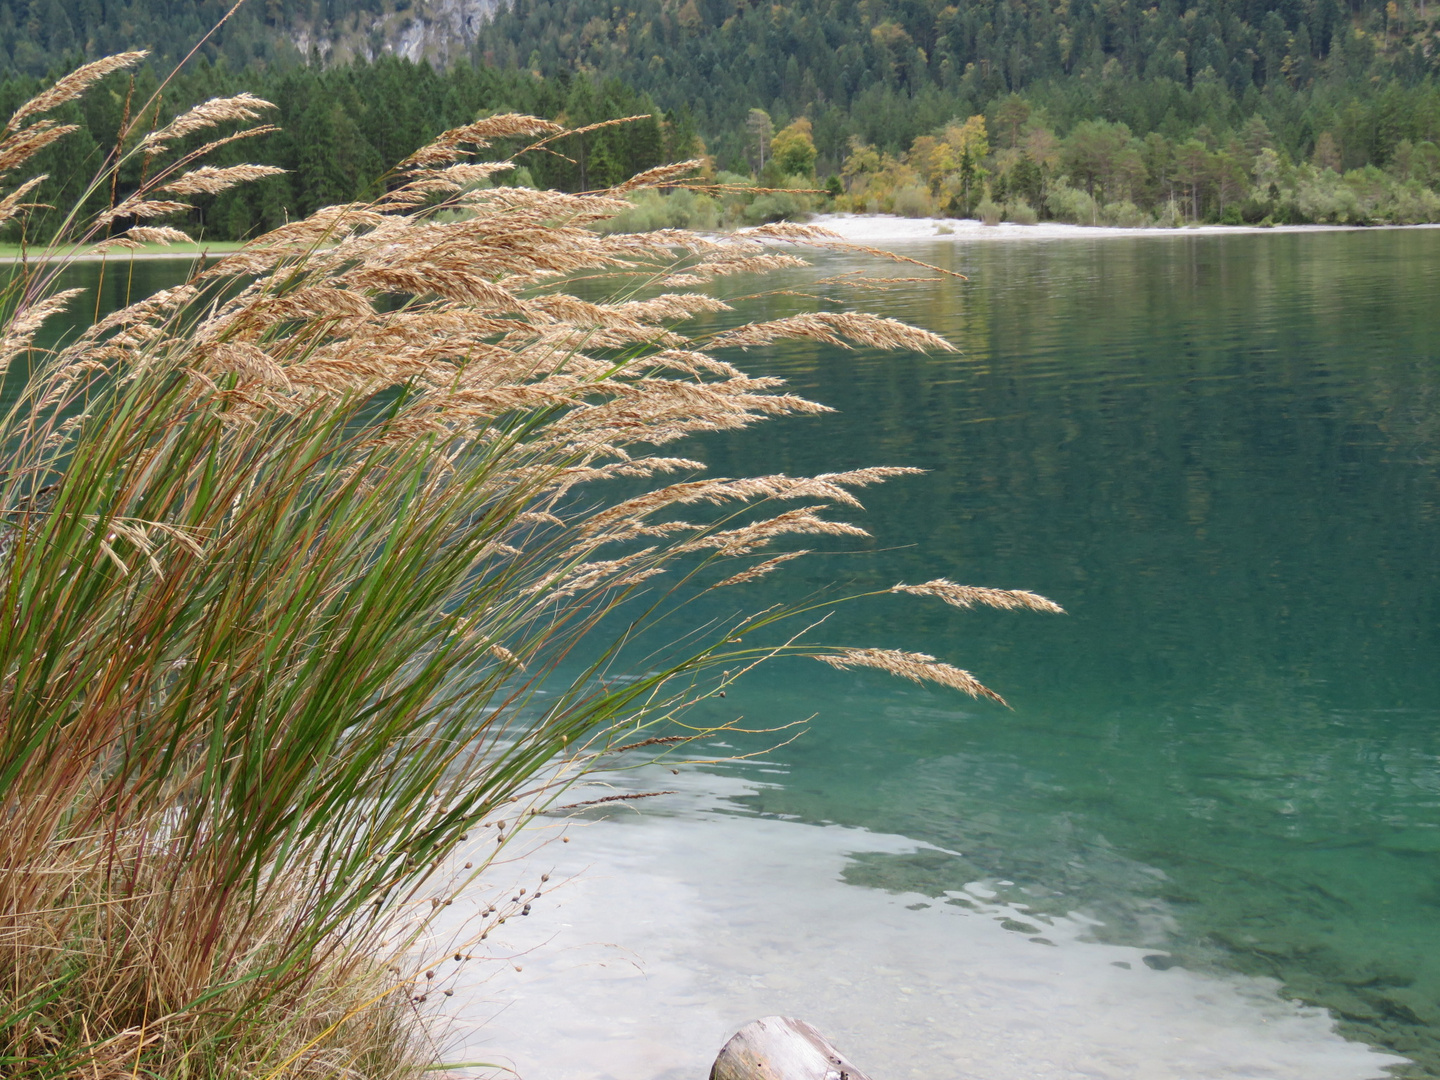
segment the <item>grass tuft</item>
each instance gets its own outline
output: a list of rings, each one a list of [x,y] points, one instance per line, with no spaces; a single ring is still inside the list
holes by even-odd
[[[857,488],[906,470],[871,469],[809,478],[698,479],[699,464],[666,449],[688,436],[821,409],[771,379],[749,377],[716,351],[794,338],[898,348],[948,348],[935,336],[872,316],[825,314],[708,333],[697,319],[729,310],[702,289],[717,278],[801,264],[785,244],[825,242],[818,231],[776,225],[724,243],[681,232],[602,235],[591,226],[627,209],[631,187],[582,196],[490,185],[509,164],[470,162],[495,139],[556,138],[553,122],[498,115],[443,134],[413,157],[375,202],[324,208],[197,269],[188,282],[105,316],[55,348],[41,348],[36,333],[77,296],[57,291],[57,274],[79,251],[177,241],[181,199],[258,176],[242,167],[215,171],[170,147],[180,136],[213,129],[217,143],[244,136],[268,106],[244,94],[201,105],[159,132],[127,131],[91,190],[111,189],[112,207],[10,278],[0,362],[31,373],[0,421],[0,1065],[12,1077],[404,1077],[435,1064],[424,1026],[432,974],[423,951],[432,919],[570,782],[619,743],[665,744],[694,732],[666,725],[773,651],[746,641],[784,611],[690,633],[685,648],[623,680],[605,678],[629,639],[691,592],[749,583],[801,552],[773,550],[797,536],[861,534],[827,515]],[[43,113],[83,91],[95,67],[45,93],[0,131],[0,164],[12,173],[54,133]],[[922,654],[810,649],[838,666],[871,665],[993,697],[969,675]],[[951,602],[1044,606],[1030,594],[969,590],[945,581],[895,588]],[[127,192],[111,181],[139,160],[146,182]],[[477,857],[469,832],[493,825],[489,855]],[[476,936],[515,912],[491,907]]]

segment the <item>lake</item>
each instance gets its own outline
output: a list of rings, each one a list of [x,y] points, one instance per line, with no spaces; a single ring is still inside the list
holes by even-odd
[[[873,542],[840,544],[750,594],[755,604],[840,584],[851,592],[943,576],[971,584],[1034,589],[1065,605],[1066,616],[964,611],[892,596],[846,607],[821,629],[823,640],[927,651],[973,671],[1007,697],[1011,710],[885,678],[793,660],[756,672],[703,715],[760,729],[809,720],[804,736],[754,760],[644,769],[615,783],[678,789],[678,795],[584,825],[513,867],[517,878],[544,863],[569,880],[498,943],[515,962],[455,998],[447,1045],[467,1060],[509,1058],[528,1077],[700,1078],[725,1036],[756,1014],[782,1011],[813,1021],[873,1077],[1359,1077],[1440,1075],[1440,300],[1440,230],[1116,237],[962,245],[935,240],[902,249],[969,279],[898,285],[854,303],[946,334],[963,353],[922,357],[797,345],[740,359],[839,411],[706,440],[694,450],[719,474],[822,472],[881,463],[929,470],[863,494]],[[848,270],[895,273],[858,256],[827,254],[785,286]],[[715,755],[761,751],[789,733],[730,737]],[[805,309],[789,296],[742,306],[749,317]],[[146,288],[172,283],[174,266],[144,263]]]

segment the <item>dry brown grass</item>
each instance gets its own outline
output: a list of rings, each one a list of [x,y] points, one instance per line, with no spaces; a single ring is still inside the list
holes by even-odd
[[[550,120],[500,115],[445,133],[406,162],[389,192],[372,203],[329,207],[259,238],[186,282],[105,317],[53,352],[36,347],[38,328],[75,297],[55,290],[56,263],[12,283],[0,363],[24,357],[38,372],[1,422],[0,693],[0,1063],[10,1076],[398,1076],[429,1066],[415,944],[424,938],[427,915],[486,868],[448,862],[471,828],[543,808],[576,772],[726,685],[707,672],[801,650],[839,667],[868,666],[999,700],[969,674],[921,653],[745,643],[778,613],[720,628],[623,686],[601,678],[627,635],[596,639],[618,608],[645,588],[661,599],[753,581],[805,553],[771,549],[797,536],[862,536],[864,531],[826,515],[861,488],[911,470],[876,468],[811,477],[694,478],[703,465],[667,449],[689,436],[824,408],[742,371],[716,351],[797,339],[885,348],[950,348],[942,339],[891,320],[851,313],[797,316],[708,334],[686,327],[729,306],[699,289],[721,277],[804,265],[788,244],[825,242],[817,231],[782,225],[724,241],[679,232],[603,236],[590,226],[626,208],[625,191],[675,176],[662,169],[611,192],[582,195],[474,185],[508,166],[467,160],[501,138],[551,143],[564,133]],[[243,95],[202,104],[156,133],[131,132],[116,154],[144,157],[148,182],[72,233],[78,244],[128,223],[109,244],[173,242],[183,198],[259,177],[257,167],[215,169],[173,149],[182,137],[214,129],[213,146],[250,134],[266,103]],[[41,116],[134,56],[91,64],[19,111],[0,135],[0,171],[13,171],[60,131]],[[892,589],[961,604],[1054,609],[1034,594],[966,588],[942,580]],[[616,477],[656,485],[627,499],[607,492]],[[21,213],[22,184],[0,212]]]

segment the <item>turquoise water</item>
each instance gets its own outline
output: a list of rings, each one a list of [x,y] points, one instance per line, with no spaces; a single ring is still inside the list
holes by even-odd
[[[769,726],[814,717],[804,738],[739,771],[769,785],[734,801],[735,809],[898,834],[948,849],[853,858],[846,881],[937,896],[985,878],[1041,913],[1080,910],[1098,919],[1097,938],[1153,950],[1152,964],[1275,976],[1294,997],[1332,1009],[1346,1034],[1411,1056],[1416,1076],[1440,1076],[1440,317],[1440,230],[912,245],[905,252],[969,274],[969,281],[905,285],[852,301],[947,334],[964,353],[925,357],[800,346],[740,359],[839,409],[834,415],[777,422],[698,446],[716,474],[829,471],[870,464],[919,465],[930,471],[865,494],[871,544],[840,543],[748,595],[755,602],[841,585],[856,590],[935,578],[1038,590],[1065,605],[1067,616],[961,611],[917,599],[886,598],[845,608],[821,631],[825,640],[928,651],[973,670],[1008,698],[1012,711],[869,674],[836,673],[810,661],[775,664],[739,685],[706,718]],[[174,283],[177,265],[139,264],[136,294]],[[829,254],[785,285],[874,263]],[[795,297],[744,306],[747,316],[805,308]],[[108,278],[102,308],[119,301],[120,278]]]
[[[711,439],[705,453],[717,473],[822,471],[883,462],[931,470],[866,496],[872,550],[813,561],[791,594],[837,579],[863,588],[944,576],[967,583],[1036,589],[1065,605],[1068,616],[966,612],[892,597],[851,610],[823,630],[829,640],[928,651],[969,668],[1007,696],[1013,712],[869,674],[837,674],[799,660],[758,675],[725,702],[757,724],[816,716],[808,736],[776,753],[776,785],[745,801],[756,811],[896,832],[965,854],[862,858],[847,879],[938,894],[980,877],[1003,877],[1031,905],[1093,913],[1102,939],[1157,948],[1156,963],[1274,975],[1292,996],[1333,1009],[1345,1034],[1412,1056],[1419,1075],[1440,1076],[1440,359],[1440,231],[1079,240],[903,249],[969,275],[969,282],[902,286],[871,308],[945,333],[965,349],[959,358],[796,350],[782,358],[746,357],[751,371],[780,374],[839,414],[773,424],[751,437]]]

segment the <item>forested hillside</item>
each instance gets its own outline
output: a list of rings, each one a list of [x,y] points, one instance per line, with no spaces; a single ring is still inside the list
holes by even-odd
[[[645,202],[623,225],[710,225],[796,215],[822,208],[1140,225],[1189,221],[1382,223],[1440,220],[1440,0],[1296,0],[800,0],[770,5],[734,0],[514,0],[495,11],[496,0],[249,0],[216,32],[165,95],[163,111],[245,88],[277,102],[280,132],[233,152],[291,172],[202,210],[208,236],[235,238],[329,200],[361,196],[426,136],[488,110],[519,109],[579,124],[642,112],[653,119],[580,139],[567,155],[529,162],[520,180],[587,189],[665,159],[705,154],[723,185],[755,183],[791,192]],[[155,52],[135,101],[225,12],[224,0],[0,0],[0,105],[19,101],[78,58],[141,45]],[[50,153],[50,200],[61,203],[114,135],[128,86],[87,107],[83,133]],[[392,55],[449,33],[438,55],[466,57],[436,68]]]
[[[505,68],[605,72],[653,95],[661,107],[690,111],[718,166],[739,174],[761,169],[767,133],[799,119],[814,147],[813,180],[829,176],[841,208],[920,214],[936,212],[1138,225],[1196,220],[1377,223],[1434,220],[1439,211],[1440,47],[1435,6],[1422,0],[1046,0],[800,0],[771,4],[730,0],[514,0],[480,34],[481,56]]]
[[[44,76],[78,56],[88,58],[137,48],[147,49],[167,70],[187,54],[223,17],[234,0],[0,0],[0,68],[19,75]],[[342,18],[365,6],[379,7],[377,0],[260,0],[244,3],[203,48],[202,55],[214,60],[223,57],[236,70],[255,64],[269,64],[282,57],[303,60],[286,31],[317,14]]]
[[[441,131],[496,111],[517,111],[550,117],[563,116],[575,127],[611,118],[648,114],[650,118],[561,140],[552,151],[518,159],[520,183],[579,190],[613,184],[682,152],[654,103],[617,82],[562,76],[552,79],[459,63],[442,72],[393,56],[373,62],[356,62],[329,68],[318,65],[256,67],[238,72],[202,60],[167,85],[157,112],[160,122],[207,98],[250,90],[278,107],[266,117],[279,130],[222,147],[207,159],[218,165],[252,162],[282,166],[288,173],[199,200],[199,219],[188,223],[213,240],[239,239],[325,205],[370,197],[385,185],[387,171]],[[40,198],[59,209],[76,202],[105,154],[112,150],[126,110],[150,98],[160,82],[153,69],[144,69],[132,84],[128,76],[111,76],[80,103],[65,106],[55,117],[81,127],[33,159],[32,168],[53,178],[41,189]],[[0,114],[7,115],[36,91],[40,81],[13,77],[0,83]],[[31,236],[45,236],[59,211],[39,212],[31,225]],[[143,163],[138,158],[119,182],[120,195],[136,180]],[[111,198],[109,187],[92,195],[93,209]],[[18,223],[12,223],[4,237],[17,240]],[[688,146],[692,138],[681,130],[677,136]]]
[[[476,33],[503,0],[244,0],[236,5],[235,0],[0,0],[0,72],[42,76],[82,55],[86,58],[133,49],[148,49],[156,63],[167,71],[195,49],[199,57],[242,71],[256,65],[293,64],[319,59],[327,64],[391,54],[446,64],[472,55]]]
[[[1116,0],[796,0],[778,5],[740,0],[629,0],[514,0],[480,35],[482,55],[504,67],[604,71],[653,94],[664,108],[691,108],[726,165],[742,153],[745,112],[759,106],[781,122],[805,112],[811,116],[822,169],[838,169],[849,135],[894,152],[955,117],[974,115],[1011,91],[1042,107],[1061,133],[1087,118],[1126,123],[1137,135],[1159,130],[1174,138],[1203,123],[1219,134],[1260,113],[1290,155],[1309,155],[1322,129],[1347,127],[1340,151],[1347,169],[1374,161],[1402,137],[1433,136],[1440,113],[1430,92],[1417,115],[1415,99],[1389,91],[1426,85],[1440,68],[1434,4],[1404,0]]]

